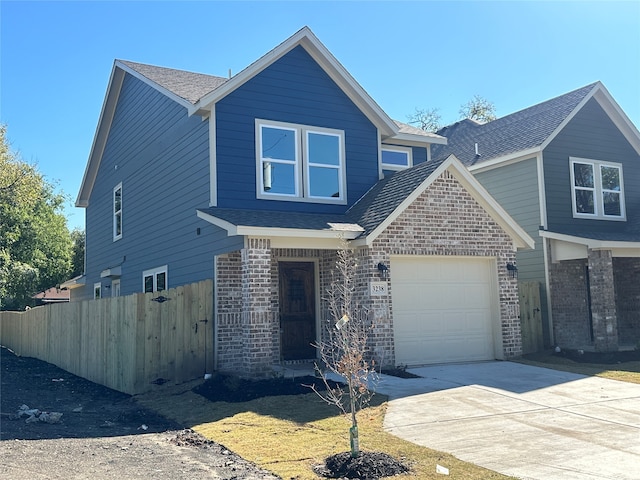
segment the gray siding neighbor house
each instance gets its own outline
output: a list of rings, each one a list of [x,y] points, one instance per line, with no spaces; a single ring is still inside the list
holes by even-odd
[[[76,205],[86,208],[86,266],[84,276],[69,282],[73,301],[162,290],[206,279],[214,279],[214,352],[216,369],[254,377],[268,375],[277,364],[316,359],[314,346],[331,321],[325,299],[339,250],[346,239],[358,257],[356,295],[375,327],[370,338],[371,354],[380,365],[411,365],[514,357],[522,354],[517,283],[506,267],[515,263],[516,250],[533,248],[533,241],[454,156],[430,162],[432,146],[446,143],[446,138],[391,120],[306,26],[235,76],[223,78],[116,59]]]
[[[535,249],[517,253],[518,274],[520,282],[539,282],[541,290],[541,321],[545,345],[606,351],[635,346],[640,342],[640,134],[603,85],[598,82],[485,124],[464,120],[439,131],[440,135],[447,137],[448,144],[435,146],[432,153],[435,162],[454,154],[536,242]]]

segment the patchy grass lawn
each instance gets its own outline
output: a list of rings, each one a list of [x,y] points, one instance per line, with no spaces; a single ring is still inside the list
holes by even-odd
[[[514,361],[520,363],[587,375],[640,384],[640,360],[631,361],[627,361],[619,363],[586,363],[582,361],[577,361],[573,358],[557,355],[550,351],[526,355],[520,359]]]
[[[338,413],[336,408],[327,405],[314,394],[263,397],[242,403],[212,402],[190,390],[199,382],[189,385],[166,388],[160,396],[158,393],[140,396],[138,401],[168,417],[192,428],[206,437],[224,446],[247,459],[287,480],[292,479],[300,480],[321,478],[311,471],[313,465],[322,464],[325,458],[333,454],[349,450],[349,420]],[[378,451],[386,453],[411,466],[412,473],[393,478],[442,479],[442,475],[436,473],[436,464],[449,468],[451,479],[502,479],[511,478],[462,461],[450,455],[412,444],[385,432],[382,426],[386,407],[385,398],[379,395],[374,397],[377,403],[359,413],[360,446],[363,451]]]

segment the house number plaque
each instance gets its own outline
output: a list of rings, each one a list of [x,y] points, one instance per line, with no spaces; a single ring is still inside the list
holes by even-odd
[[[370,294],[372,297],[377,296],[385,296],[389,293],[388,292],[387,282],[371,282],[370,287]]]

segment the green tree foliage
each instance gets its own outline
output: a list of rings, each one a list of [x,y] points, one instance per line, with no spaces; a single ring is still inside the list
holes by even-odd
[[[55,192],[54,187],[38,171],[36,167],[21,160],[17,154],[12,152],[6,138],[6,126],[0,124],[0,309],[20,309],[33,304],[32,295],[55,285],[69,278],[71,271],[72,242],[62,210],[66,199],[63,194]]]
[[[85,232],[80,229],[76,228],[71,231],[71,238],[73,243],[72,266],[72,271],[70,277],[73,278],[83,274],[84,272],[85,241]]]

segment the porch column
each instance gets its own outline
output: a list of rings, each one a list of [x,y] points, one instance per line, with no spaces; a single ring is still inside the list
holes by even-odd
[[[278,346],[273,344],[277,339],[277,319],[272,306],[271,292],[271,248],[269,239],[252,239],[247,239],[247,247],[241,250],[242,264],[242,324],[243,344],[242,375],[252,377],[266,376],[271,370],[277,359],[273,356]]]
[[[589,250],[588,255],[589,283],[590,287],[591,307],[595,351],[618,351],[618,332],[612,257],[611,250]]]

